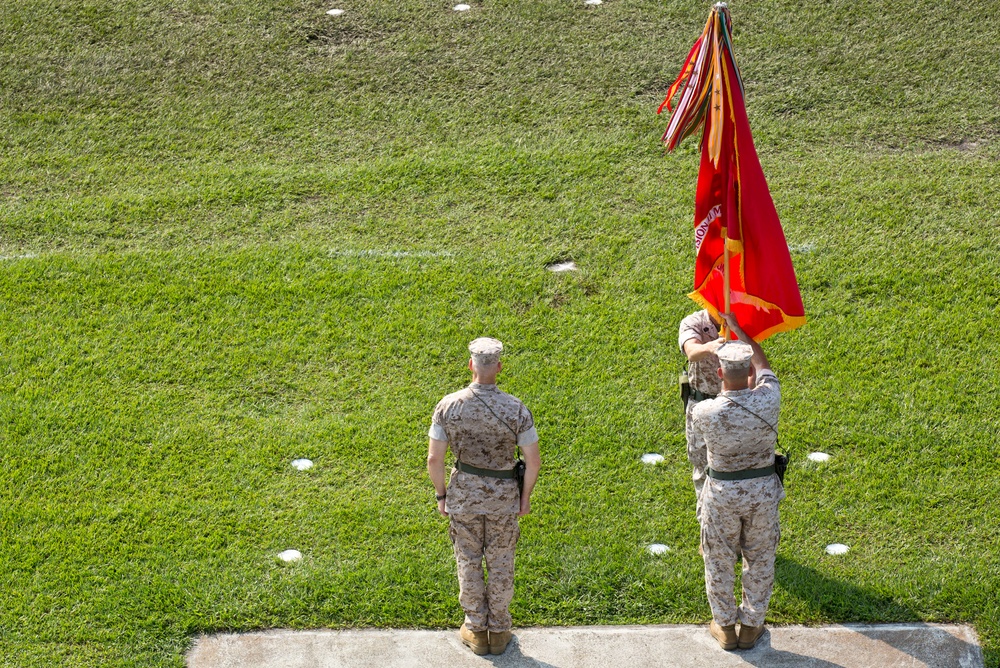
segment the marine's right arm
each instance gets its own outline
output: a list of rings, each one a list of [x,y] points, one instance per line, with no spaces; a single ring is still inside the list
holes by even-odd
[[[446,492],[445,469],[445,461],[448,445],[447,440],[439,440],[432,437],[429,441],[427,464],[427,470],[435,489],[436,496],[440,497],[437,502],[437,509],[441,515],[447,516],[445,496]]]
[[[708,330],[704,326],[704,313],[698,312],[687,316],[681,321],[678,330],[678,346],[685,354],[689,362],[698,362],[715,353],[719,346],[723,343],[724,339],[720,338],[702,343],[702,339]]]
[[[447,433],[443,426],[445,419],[444,412],[445,404],[443,399],[435,408],[428,434],[429,438],[429,443],[427,461],[427,468],[428,474],[434,486],[436,495],[438,512],[443,516],[447,516],[445,495],[447,488],[445,465],[446,456],[449,446]]]
[[[712,340],[706,343],[699,343],[696,339],[692,338],[684,342],[683,347],[683,351],[690,362],[697,362],[702,360],[711,355],[715,354],[724,341],[724,339],[720,338]]]

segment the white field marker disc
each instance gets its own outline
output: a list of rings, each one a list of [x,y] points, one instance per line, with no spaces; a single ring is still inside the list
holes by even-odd
[[[336,9],[331,9],[326,12],[328,15],[333,16],[339,16],[345,13],[345,11],[346,10],[334,8]]]
[[[459,4],[453,7],[454,12],[455,11],[462,12],[467,11],[471,9],[471,6],[467,4]]]
[[[648,551],[653,555],[661,555],[666,553],[670,551],[669,545],[655,543],[648,546]]]
[[[555,263],[547,266],[548,270],[554,273],[558,273],[570,271],[577,271],[578,268],[574,261],[565,261],[567,262]]]
[[[821,452],[813,452],[808,455],[808,460],[815,462],[825,462],[829,460],[831,456],[827,453]]]
[[[834,543],[826,546],[825,550],[827,554],[834,555],[839,555],[846,554],[850,548],[846,545],[838,543]]]
[[[584,4],[594,6],[602,4],[602,0],[585,0]]]
[[[664,457],[662,455],[655,453],[648,453],[641,456],[641,461],[646,464],[656,465],[664,461]]]
[[[307,470],[313,466],[313,462],[308,459],[303,458],[301,459],[292,460],[291,465],[298,470],[301,471]]]
[[[286,562],[292,562],[296,561],[301,560],[302,556],[301,552],[293,549],[289,549],[279,553],[278,557],[282,560]]]

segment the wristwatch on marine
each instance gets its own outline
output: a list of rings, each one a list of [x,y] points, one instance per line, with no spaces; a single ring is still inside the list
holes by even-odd
[[[445,494],[437,495],[436,496],[436,500],[439,501],[444,500],[446,497],[446,492]]]

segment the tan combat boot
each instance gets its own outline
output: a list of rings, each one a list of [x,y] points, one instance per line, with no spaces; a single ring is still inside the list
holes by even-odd
[[[489,634],[489,643],[490,653],[494,655],[499,655],[504,653],[512,637],[511,631],[494,632],[490,631]]]
[[[713,620],[710,624],[710,633],[719,643],[721,648],[728,651],[735,649],[739,643],[736,631],[734,625],[721,626]]]
[[[739,649],[750,649],[754,647],[760,637],[762,636],[765,629],[765,625],[755,626],[747,626],[741,624],[738,637],[738,645]]]
[[[484,655],[488,654],[490,647],[489,639],[487,631],[472,631],[463,623],[460,629],[460,637],[463,643],[467,646],[477,655]]]

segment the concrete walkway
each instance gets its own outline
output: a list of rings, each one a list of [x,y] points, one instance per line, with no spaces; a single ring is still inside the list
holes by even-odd
[[[589,668],[630,667],[724,668],[734,666],[817,668],[890,668],[897,667],[984,668],[983,658],[974,629],[967,626],[923,624],[841,625],[822,627],[787,626],[770,628],[753,650],[723,651],[707,632],[707,626],[684,625],[529,628],[515,630],[515,639],[503,655],[477,657],[461,644],[456,631],[388,630],[381,629],[267,632],[199,637],[188,654],[189,668],[446,668],[527,667]]]

